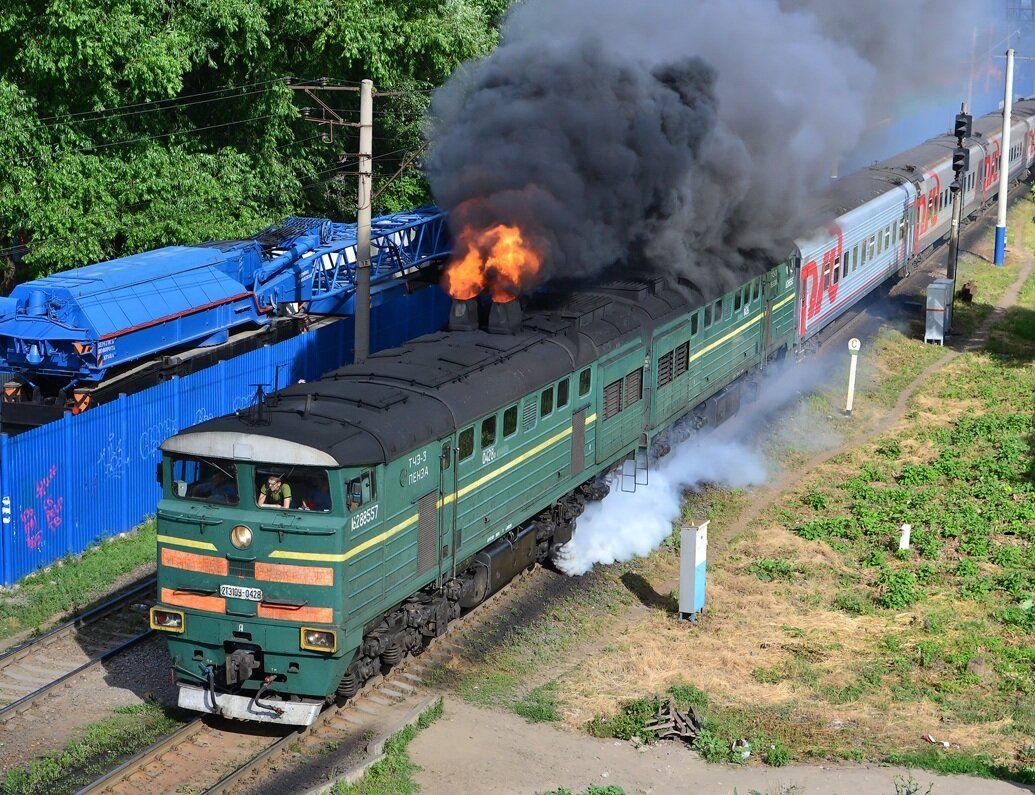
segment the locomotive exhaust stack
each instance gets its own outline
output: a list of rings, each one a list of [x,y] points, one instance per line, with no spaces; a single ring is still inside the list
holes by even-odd
[[[522,319],[522,312],[520,303],[517,299],[504,302],[494,301],[490,310],[486,330],[493,334],[514,334],[520,331]]]
[[[479,329],[478,308],[478,298],[472,298],[465,300],[454,298],[451,306],[448,326],[449,330],[454,332],[469,331],[475,331]]]

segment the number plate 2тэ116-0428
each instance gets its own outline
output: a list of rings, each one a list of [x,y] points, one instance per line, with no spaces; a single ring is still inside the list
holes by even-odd
[[[225,597],[250,600],[253,601],[262,601],[263,597],[263,593],[261,589],[252,587],[243,587],[234,585],[222,584],[219,591],[221,597]]]

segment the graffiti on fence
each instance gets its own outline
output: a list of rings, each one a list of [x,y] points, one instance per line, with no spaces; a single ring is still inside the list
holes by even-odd
[[[115,436],[114,432],[110,432],[107,441],[102,447],[96,462],[106,478],[121,478],[123,471],[122,439]]]
[[[41,523],[38,516],[36,506],[27,506],[20,513],[21,526],[27,548],[34,551],[43,545],[44,537],[44,527],[51,532],[55,532],[61,527],[63,519],[63,510],[65,499],[63,495],[54,496],[49,492],[58,474],[58,465],[51,465],[46,474],[35,483],[34,490],[35,496],[42,503],[43,522]],[[5,508],[9,512],[9,501]]]
[[[178,429],[176,424],[172,419],[166,418],[149,426],[142,431],[139,438],[139,453],[142,460],[148,461],[152,460],[158,447],[168,438],[176,433]]]

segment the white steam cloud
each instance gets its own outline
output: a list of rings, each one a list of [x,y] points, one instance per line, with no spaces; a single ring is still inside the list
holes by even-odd
[[[736,488],[757,485],[765,481],[767,470],[761,454],[735,442],[723,441],[711,435],[685,441],[651,468],[648,485],[639,485],[634,492],[621,490],[619,477],[612,487],[611,493],[601,501],[589,504],[577,522],[574,535],[555,562],[560,569],[570,575],[583,575],[597,563],[624,562],[650,553],[668,536],[680,515],[683,489],[707,482],[721,484]]]

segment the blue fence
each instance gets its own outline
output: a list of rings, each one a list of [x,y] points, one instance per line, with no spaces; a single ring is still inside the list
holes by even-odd
[[[350,317],[288,340],[247,353],[186,377],[174,379],[140,392],[12,437],[0,434],[0,515],[3,531],[0,541],[0,573],[5,586],[66,555],[79,553],[101,538],[129,530],[154,513],[160,493],[155,478],[159,444],[182,428],[252,405],[257,384],[282,387],[301,379],[312,380],[352,359],[354,329]],[[443,326],[450,301],[436,285],[411,293],[402,290],[378,297],[371,311],[371,348],[378,351]]]

